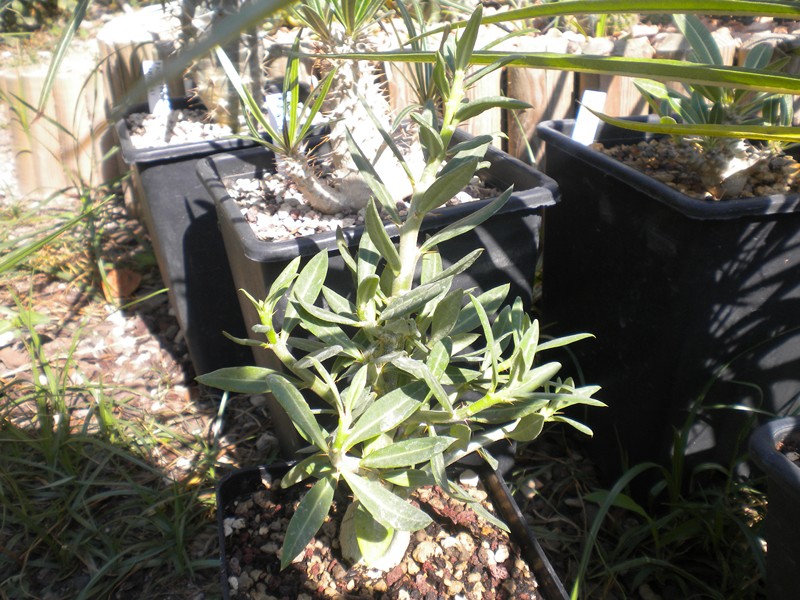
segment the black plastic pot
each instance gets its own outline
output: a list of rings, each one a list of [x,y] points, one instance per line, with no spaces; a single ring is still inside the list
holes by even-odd
[[[229,342],[221,333],[225,331],[237,336],[244,336],[245,331],[212,199],[196,175],[196,161],[215,153],[254,146],[252,142],[232,137],[215,140],[139,149],[133,147],[124,118],[115,124],[123,159],[129,166],[141,192],[141,213],[152,241],[161,275],[168,290],[169,300],[184,335],[195,371],[200,374],[226,367],[250,363],[250,352]],[[132,108],[128,114],[147,111],[146,104]],[[173,107],[186,106],[186,101],[173,102]]]
[[[800,509],[800,468],[778,449],[789,434],[800,434],[800,417],[791,417],[768,422],[755,430],[750,439],[750,457],[766,473],[768,482],[768,510],[766,520],[767,562],[767,592],[769,600],[778,600],[795,597],[800,589]]]
[[[480,469],[476,469],[495,509],[497,516],[509,526],[511,538],[519,547],[539,585],[539,590],[545,600],[566,600],[569,596],[510,492],[502,476],[484,463]],[[294,463],[276,463],[241,469],[225,476],[218,484],[216,494],[218,534],[221,559],[221,571],[220,575],[223,600],[228,600],[230,596],[225,548],[224,519],[232,515],[231,508],[236,500],[246,499],[262,487],[262,478],[269,477],[276,479],[282,477]]]
[[[800,198],[778,196],[714,202],[693,199],[569,138],[574,121],[550,121],[540,124],[536,132],[546,143],[546,171],[559,183],[562,201],[547,211],[544,230],[543,315],[555,334],[587,330],[597,337],[574,348],[586,381],[603,386],[601,397],[610,407],[586,415],[596,435],[590,444],[594,458],[611,481],[626,465],[620,461],[620,449],[629,464],[650,460],[666,463],[670,456],[674,429],[683,427],[693,405],[742,404],[778,414],[797,404],[800,378]],[[747,434],[744,414],[707,408],[701,412],[702,422],[691,430],[687,452],[695,460],[729,461],[739,450]],[[603,125],[597,139],[607,146],[641,141],[643,134]]]
[[[529,166],[496,150],[491,150],[487,157],[491,164],[488,177],[504,188],[513,183],[516,190],[504,208],[481,226],[471,232],[444,243],[439,247],[445,266],[454,263],[475,248],[484,247],[485,251],[475,264],[455,281],[455,286],[483,291],[507,283],[511,284],[509,300],[518,296],[530,307],[532,287],[539,249],[542,208],[557,203],[558,189],[554,182]],[[264,298],[277,275],[298,255],[307,260],[323,249],[330,253],[326,285],[348,298],[355,297],[352,278],[338,252],[334,231],[280,242],[266,242],[258,239],[236,203],[226,192],[226,182],[241,178],[260,177],[274,170],[274,155],[265,149],[251,149],[215,155],[199,163],[198,172],[215,201],[230,266],[237,288],[245,289],[256,298]],[[484,206],[489,201],[479,201],[438,210],[424,222],[423,235],[428,235]],[[271,413],[285,458],[292,458],[297,442],[292,425],[276,402],[270,402]],[[249,300],[241,294],[241,309],[248,328],[260,323],[255,309]],[[280,367],[271,353],[261,348],[253,348],[256,363],[262,366]],[[363,226],[343,231],[349,247],[355,250],[363,233]]]

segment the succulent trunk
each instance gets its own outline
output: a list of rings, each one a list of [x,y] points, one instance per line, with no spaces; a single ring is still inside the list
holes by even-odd
[[[357,210],[365,206],[371,194],[369,187],[360,174],[351,156],[346,135],[348,130],[366,158],[371,162],[382,181],[387,185],[396,202],[412,194],[412,185],[402,167],[379,133],[375,121],[383,129],[391,134],[394,142],[411,164],[411,172],[419,172],[419,167],[424,164],[421,151],[408,127],[392,128],[392,112],[374,65],[368,61],[341,61],[322,110],[332,127],[329,136],[331,151],[330,159],[335,179],[347,182],[347,197],[345,201],[351,210]],[[343,32],[335,34],[320,47],[321,52],[335,54],[365,50],[369,43],[361,39],[351,40]]]

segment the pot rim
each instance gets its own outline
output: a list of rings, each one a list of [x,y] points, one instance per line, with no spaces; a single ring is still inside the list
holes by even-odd
[[[706,220],[719,220],[791,213],[800,213],[800,194],[780,194],[720,201],[710,201],[693,198],[592,148],[574,141],[566,134],[574,127],[575,119],[542,121],[536,128],[537,135],[547,143],[555,146],[565,153],[578,159],[598,165],[602,171],[615,178],[627,182],[633,187],[680,212],[688,218]],[[604,132],[606,142],[630,143],[638,139],[653,139],[654,135],[619,128],[603,123],[596,139],[600,139]],[[653,122],[658,120],[657,114],[646,117],[625,117],[626,121]]]
[[[794,495],[800,500],[800,467],[777,449],[778,444],[794,431],[800,431],[800,416],[774,419],[758,427],[751,435],[749,444],[750,454],[753,460],[770,478],[770,485],[774,482]]]
[[[225,181],[237,176],[242,177],[257,175],[260,167],[254,164],[247,164],[239,173],[220,175],[218,167],[234,160],[271,160],[274,155],[270,150],[256,145],[256,147],[212,155],[198,162],[197,173],[221,211],[219,216],[231,222],[246,256],[251,260],[259,262],[285,261],[298,255],[309,256],[324,249],[330,251],[338,251],[335,231],[323,232],[282,241],[267,241],[259,239],[243,216],[240,208],[227,192]],[[530,177],[538,180],[536,186],[513,192],[508,202],[495,214],[528,213],[557,204],[560,196],[557,183],[551,178],[530,166],[491,147],[486,157],[493,165],[505,164],[509,170],[524,169]],[[439,209],[425,219],[422,232],[440,227],[468,215],[489,203],[493,199],[487,199]],[[365,230],[364,224],[342,229],[347,244],[357,244]],[[389,225],[386,229],[390,236],[397,236],[397,226]],[[497,178],[502,184],[503,174]]]
[[[133,145],[127,125],[127,117],[136,113],[150,113],[148,103],[141,103],[131,107],[124,112],[125,116],[117,121],[114,125],[120,148],[120,156],[126,165],[136,165],[140,166],[202,157],[214,153],[247,148],[257,144],[248,137],[232,134],[219,138],[201,140],[161,146],[153,146],[138,148]],[[204,105],[188,97],[183,98],[170,98],[170,105],[172,109],[196,108],[203,109]]]

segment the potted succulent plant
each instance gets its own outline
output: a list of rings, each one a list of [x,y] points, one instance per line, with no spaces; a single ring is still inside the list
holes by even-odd
[[[252,134],[264,129],[271,138],[264,142],[266,149],[216,155],[201,163],[197,170],[217,203],[222,233],[236,284],[254,297],[264,297],[287,264],[299,255],[305,263],[322,248],[334,252],[328,267],[327,285],[336,293],[354,300],[345,253],[356,250],[365,229],[364,225],[282,240],[258,239],[240,204],[234,201],[230,187],[240,178],[271,179],[282,177],[302,192],[304,202],[320,213],[341,213],[363,207],[372,193],[368,182],[376,180],[388,183],[378,188],[381,211],[388,220],[389,237],[397,238],[405,206],[401,199],[411,196],[409,186],[424,184],[433,169],[422,164],[424,152],[418,141],[388,121],[388,104],[379,89],[373,93],[384,100],[366,102],[361,90],[364,86],[343,85],[338,68],[331,70],[302,106],[294,92],[298,87],[298,60],[293,57],[285,74],[281,124],[266,115],[221,52],[220,57],[242,97]],[[511,285],[511,297],[521,296],[524,306],[530,306],[538,250],[542,208],[557,201],[557,191],[552,181],[528,166],[486,146],[492,141],[491,135],[468,139],[455,130],[465,119],[495,107],[520,108],[526,104],[501,97],[470,102],[447,113],[449,131],[446,140],[478,161],[488,182],[505,186],[516,184],[510,199],[497,213],[489,199],[429,210],[420,226],[420,235],[432,237],[450,224],[480,221],[461,236],[444,238],[439,248],[446,268],[479,247],[487,248],[467,273],[459,273],[456,285],[483,292],[507,282]],[[326,135],[325,158],[340,155],[334,149],[347,142],[351,145],[347,161],[339,160],[321,169],[319,156],[308,152],[307,146],[319,147],[319,139],[307,137],[319,115],[351,125],[341,130],[333,128]],[[424,133],[438,127],[435,108],[431,105],[412,117]],[[245,296],[241,296],[242,310],[249,328],[260,323],[256,308]],[[258,363],[267,367],[276,364],[271,352],[255,348]],[[371,160],[381,149],[373,140],[385,141],[385,153],[391,160]],[[457,84],[466,89],[481,76],[477,74]],[[462,160],[464,172],[472,178],[476,170]],[[379,218],[377,209],[374,214],[366,207],[366,219]],[[320,177],[319,170],[336,173],[336,177]],[[373,147],[366,151],[358,140],[366,140]],[[372,81],[372,73],[362,65],[366,79]],[[331,104],[337,109],[332,117],[325,107]],[[447,150],[442,147],[434,157],[442,158]],[[387,112],[381,117],[375,114],[376,106]],[[345,112],[341,106],[353,106],[354,113]],[[446,193],[454,195],[461,190],[447,188]]]
[[[314,539],[346,484],[346,524],[338,530],[343,559],[390,571],[408,545],[411,532],[427,527],[431,518],[408,500],[413,491],[435,484],[440,493],[466,502],[488,523],[504,527],[465,491],[447,468],[475,451],[494,464],[488,445],[504,440],[527,441],[536,438],[547,421],[564,421],[586,432],[583,426],[562,415],[563,409],[576,404],[598,406],[594,387],[576,387],[571,379],[558,377],[560,364],[539,361],[540,353],[586,336],[540,341],[538,322],[530,318],[519,299],[502,307],[508,284],[477,295],[453,284],[456,277],[470,268],[482,251],[478,248],[446,267],[436,248],[443,242],[475,228],[510,199],[510,188],[481,210],[447,225],[427,239],[421,233],[425,218],[471,180],[491,140],[487,137],[450,145],[462,107],[479,110],[495,105],[491,100],[463,106],[464,78],[482,14],[479,7],[451,52],[437,55],[444,111],[440,118],[430,103],[419,122],[427,124],[419,138],[426,164],[412,179],[413,193],[407,213],[397,217],[398,242],[392,241],[380,218],[375,200],[368,201],[365,230],[353,255],[344,245],[338,248],[354,286],[350,300],[326,285],[330,252],[324,248],[302,266],[299,256],[290,261],[263,298],[254,301],[266,341],[252,342],[270,350],[280,363],[281,370],[261,366],[223,369],[200,377],[200,382],[232,391],[271,394],[291,421],[275,428],[292,427],[304,441],[296,463],[280,477],[282,489],[313,483],[297,504],[284,535],[279,567],[286,570]],[[389,195],[351,137],[350,149],[379,202]],[[308,394],[320,400],[323,409],[311,409]],[[282,300],[287,307],[279,323],[276,309]]]
[[[703,399],[702,424],[693,431],[687,453],[727,463],[739,450],[743,412],[714,410],[715,405],[732,404],[773,413],[789,410],[800,390],[795,365],[800,357],[800,341],[795,314],[800,295],[794,283],[800,274],[799,195],[782,191],[755,193],[755,197],[717,200],[693,197],[665,183],[675,172],[643,173],[615,159],[607,149],[627,143],[642,162],[655,161],[656,133],[670,134],[680,142],[668,146],[672,158],[682,152],[693,158],[674,168],[678,178],[698,166],[699,178],[715,180],[714,190],[720,198],[760,161],[779,166],[768,176],[774,179],[789,161],[771,158],[765,148],[748,149],[740,139],[793,139],[789,98],[763,89],[786,93],[800,91],[799,79],[774,73],[767,46],[749,55],[741,90],[687,84],[687,95],[650,81],[636,82],[662,116],[639,121],[604,118],[595,145],[585,146],[570,138],[575,121],[545,122],[537,131],[546,144],[546,171],[559,182],[563,200],[546,217],[543,312],[556,330],[586,326],[598,339],[577,353],[586,376],[603,384],[610,410],[592,420],[599,433],[592,442],[609,477],[618,475],[620,449],[631,462],[669,459],[674,432],[695,402]],[[676,15],[676,20],[692,44],[695,60],[711,65],[722,62],[711,36],[697,18]]]
[[[800,584],[800,577],[798,569],[800,557],[800,541],[797,534],[800,524],[797,508],[800,503],[800,418],[795,416],[769,421],[754,431],[750,438],[750,456],[767,476],[768,488],[767,492],[768,508],[765,536],[767,543],[767,592],[770,599],[785,598],[793,594]]]

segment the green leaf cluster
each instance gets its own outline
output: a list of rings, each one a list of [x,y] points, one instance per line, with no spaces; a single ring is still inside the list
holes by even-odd
[[[647,79],[635,79],[634,84],[656,113],[661,116],[665,131],[692,135],[704,148],[714,147],[726,132],[736,137],[752,132],[751,139],[771,139],[758,135],[776,131],[777,127],[788,128],[792,126],[793,110],[792,99],[790,95],[758,90],[736,89],[682,82],[683,92],[665,84]],[[722,55],[713,36],[697,16],[689,14],[675,14],[672,19],[691,46],[689,60],[694,63],[712,65],[718,67],[724,66]],[[770,73],[778,73],[788,64],[788,57],[773,62],[773,46],[768,43],[761,43],[750,50],[742,66],[751,72],[751,76],[755,81]],[[680,123],[696,127],[688,129],[678,128],[670,130],[669,126],[676,124],[676,118]],[[784,131],[780,139],[787,139]]]
[[[541,342],[538,323],[528,315],[519,299],[507,303],[508,285],[477,294],[453,285],[456,277],[465,272],[482,252],[478,248],[450,266],[444,265],[436,246],[477,226],[497,211],[512,193],[510,189],[481,209],[421,241],[420,226],[424,217],[441,206],[475,177],[491,139],[489,135],[452,145],[452,135],[461,121],[494,106],[517,106],[506,98],[465,101],[465,89],[482,74],[466,75],[482,14],[479,7],[456,43],[443,43],[437,55],[437,92],[441,100],[441,113],[432,101],[413,115],[426,156],[425,168],[415,178],[410,208],[403,217],[385,199],[389,193],[351,138],[351,152],[375,193],[366,210],[366,230],[353,254],[339,231],[339,251],[352,276],[354,295],[348,299],[325,285],[329,254],[323,250],[302,267],[299,256],[277,277],[265,299],[255,301],[267,339],[263,346],[273,351],[283,364],[284,372],[254,367],[225,369],[199,378],[202,382],[232,391],[272,393],[309,447],[307,455],[283,478],[283,486],[316,479],[290,522],[282,557],[285,568],[322,525],[337,486],[343,480],[360,506],[355,528],[365,556],[374,546],[375,532],[413,531],[425,527],[431,518],[405,500],[414,487],[435,483],[462,500],[470,498],[448,479],[446,467],[476,450],[493,463],[486,446],[503,439],[526,441],[536,438],[547,421],[562,421],[588,431],[562,414],[564,409],[575,404],[598,406],[594,387],[577,387],[571,379],[559,379],[560,364],[539,359],[539,352],[580,338]],[[275,310],[284,295],[289,300],[282,327],[276,327]],[[312,410],[303,393],[315,394],[327,404],[325,410]],[[396,241],[386,232],[379,206],[400,232]]]

